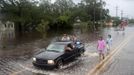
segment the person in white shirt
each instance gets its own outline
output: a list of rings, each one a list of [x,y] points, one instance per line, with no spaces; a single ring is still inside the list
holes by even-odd
[[[68,37],[67,34],[64,34],[61,40],[64,41],[69,41],[70,39],[69,35]]]
[[[107,40],[106,41],[106,45],[108,47],[106,47],[109,54],[109,50],[110,51],[112,46],[112,42],[113,40],[111,35],[109,33]]]

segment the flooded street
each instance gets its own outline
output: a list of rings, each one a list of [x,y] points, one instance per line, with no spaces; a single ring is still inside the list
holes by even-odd
[[[134,31],[134,28],[131,28],[129,31],[129,32],[127,35],[127,37],[129,37],[128,41],[124,42],[126,43],[125,47],[124,45],[120,51],[119,49],[119,52],[114,56],[112,60],[110,60],[110,64],[109,62],[107,66],[100,75],[134,75],[134,70],[133,72],[134,66],[133,67],[134,59],[133,60],[134,53],[134,49],[133,51],[134,47],[134,43],[133,42],[134,37],[133,33],[134,35],[133,29]],[[129,36],[128,34],[129,34],[130,34]]]
[[[66,33],[66,31],[64,32],[58,32],[55,34],[54,32],[46,34],[43,38],[39,35],[28,34],[27,36],[17,37],[16,36],[14,32],[10,33],[12,32],[3,33],[1,30],[0,38],[1,36],[0,46],[1,50],[0,51],[0,75],[86,75],[98,62],[99,64],[98,57],[96,46],[97,40],[99,35],[103,35],[105,39],[109,33],[110,34],[111,34],[113,38],[114,42],[113,40],[114,45],[113,48],[115,48],[121,40],[127,37],[128,36],[130,36],[134,29],[134,27],[127,27],[125,33],[115,31],[115,28],[108,28],[110,27],[102,29],[100,32],[96,32],[92,33],[87,29],[76,28],[68,33],[69,34],[76,34],[80,40],[81,39],[84,42],[86,50],[85,54],[79,58],[76,59],[72,62],[68,64],[64,65],[63,69],[61,70],[53,69],[55,70],[44,70],[36,68],[32,65],[32,57],[33,57],[37,54],[43,51],[43,47],[44,48],[50,43],[58,37],[62,36],[63,33]],[[107,75],[109,74],[105,74],[103,75]],[[123,74],[118,74],[121,75]],[[111,75],[113,75],[112,73]],[[118,75],[117,73],[116,75]]]

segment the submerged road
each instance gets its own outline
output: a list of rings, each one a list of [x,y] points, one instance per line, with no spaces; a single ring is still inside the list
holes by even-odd
[[[132,38],[128,40],[130,41],[127,41],[126,45],[117,53],[118,54],[114,56],[114,57],[105,68],[100,74],[103,75],[134,75],[134,58],[133,60],[134,56],[134,40],[133,42],[134,37],[132,37]],[[134,32],[133,30],[132,35],[133,36],[134,36]]]
[[[98,56],[96,48],[96,42],[98,41],[94,41],[90,42],[90,41],[85,43],[86,50],[85,55],[84,55],[81,57],[68,64],[66,64],[62,70],[56,70],[58,69],[50,70],[44,70],[35,68],[32,64],[32,56],[28,56],[30,55],[28,53],[27,55],[14,58],[15,57],[8,55],[10,56],[0,57],[0,75],[90,75],[94,72],[97,72],[97,75],[128,75],[132,75],[134,74],[129,74],[133,72],[134,72],[132,64],[134,60],[132,59],[134,50],[132,50],[134,46],[133,45],[133,41],[132,41],[134,38],[132,35],[134,31],[134,27],[133,26],[131,27],[127,27],[126,31],[124,32],[120,31],[118,32],[113,28],[104,29],[102,35],[104,35],[104,38],[106,38],[107,34],[111,34],[113,38],[113,47],[111,51],[111,55],[107,56],[108,59],[104,61],[104,60],[100,62],[98,58]],[[125,66],[126,64],[126,68],[124,68]],[[129,70],[127,72],[127,68]],[[132,72],[129,72],[130,70]],[[99,68],[96,67],[98,66]],[[128,63],[128,67],[127,65]],[[126,71],[124,71],[125,69]],[[120,73],[122,74],[119,74]]]
[[[110,61],[113,60],[115,55],[118,53],[119,53],[119,51],[123,49],[128,43],[132,38],[134,36],[129,36],[131,37],[128,37],[125,39],[119,44],[118,45],[118,46],[111,51],[106,57],[104,60],[100,61],[100,63],[96,64],[96,66],[92,69],[91,69],[87,75],[99,75],[107,69],[106,67],[111,64],[109,63],[113,63]]]

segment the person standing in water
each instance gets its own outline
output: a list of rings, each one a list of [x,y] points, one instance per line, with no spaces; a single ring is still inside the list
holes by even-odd
[[[109,33],[107,40],[106,41],[107,52],[109,53],[111,49],[112,45],[112,41],[113,41],[112,37]]]
[[[105,41],[102,36],[101,36],[98,41],[97,49],[98,49],[99,56],[100,60],[105,58],[105,47],[106,45]]]

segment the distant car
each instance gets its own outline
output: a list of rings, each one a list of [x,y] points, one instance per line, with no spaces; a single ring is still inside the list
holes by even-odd
[[[39,54],[33,58],[33,65],[37,67],[50,68],[57,68],[61,69],[63,67],[64,63],[71,59],[73,59],[79,56],[85,52],[84,44],[80,42],[74,42],[76,43],[72,42],[53,42],[55,43],[51,43],[44,52],[43,52]],[[70,51],[71,50],[66,50],[66,48],[70,43],[73,47],[74,45],[74,48]]]

